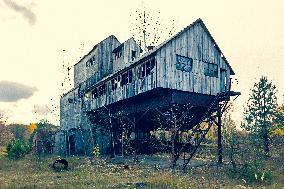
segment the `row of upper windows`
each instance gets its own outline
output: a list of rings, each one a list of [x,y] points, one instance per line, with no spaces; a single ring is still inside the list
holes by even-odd
[[[117,76],[111,80],[111,86],[112,90],[114,90],[122,86],[132,83],[133,79],[133,74],[132,70],[129,70],[125,72],[124,73]],[[142,78],[151,74],[151,71],[155,68],[156,64],[156,62],[155,57],[153,57],[141,63],[137,69],[137,72],[138,78]],[[192,71],[193,63],[192,59],[190,58],[177,55],[176,64],[176,69],[189,72]],[[218,66],[217,64],[209,63],[204,62],[204,74],[207,76],[214,77],[218,77]],[[104,95],[106,92],[106,84],[104,84],[92,90],[92,96],[93,98],[97,98],[100,96]]]
[[[112,79],[111,82],[112,90],[118,89],[117,88],[128,84],[133,82],[132,81],[133,75],[132,70],[129,70],[124,73]],[[106,83],[100,86],[95,88],[92,92],[92,98],[94,99],[104,95],[106,92],[107,85]]]
[[[112,91],[116,90],[118,88],[128,84],[132,83],[133,79],[133,70],[131,69],[117,76],[111,80],[111,87]],[[151,74],[151,70],[153,70],[155,66],[155,59],[154,57],[152,58],[147,60],[142,63],[137,69],[137,73],[139,78],[141,78],[147,76]],[[107,83],[106,85],[106,83],[96,88],[92,91],[92,98],[94,99],[106,94]]]
[[[182,56],[177,54],[176,57],[176,69],[179,70],[187,72],[191,72],[192,71],[193,63],[193,59],[188,57]],[[139,77],[144,77],[146,74],[146,76],[150,74],[150,70],[152,70],[155,65],[155,61],[153,58],[152,60],[148,60],[147,62],[141,65],[138,71],[139,73],[138,72]],[[218,66],[217,64],[209,63],[204,62],[204,74],[207,76],[214,77],[218,77]],[[86,67],[90,67],[94,65],[95,63],[95,56],[92,56],[86,63]],[[120,50],[115,53],[115,59],[117,59],[121,57],[123,48],[120,49]],[[136,51],[132,51],[132,59],[133,61],[136,57]]]
[[[142,78],[151,74],[151,72],[154,68],[156,63],[155,57],[152,58],[147,60],[142,64],[138,67],[138,77],[141,78]]]
[[[120,87],[121,86],[122,86],[132,83],[132,81],[133,75],[132,70],[129,70],[124,73],[120,75],[119,75],[111,80],[112,88],[112,90],[114,90]]]
[[[95,63],[95,56],[91,57],[86,63],[86,67],[90,67],[94,65]],[[121,56],[122,58],[123,47],[122,49],[114,53],[114,59],[116,60],[120,58]],[[133,51],[132,49],[131,54],[131,60],[133,61],[137,56],[137,55],[136,51]]]

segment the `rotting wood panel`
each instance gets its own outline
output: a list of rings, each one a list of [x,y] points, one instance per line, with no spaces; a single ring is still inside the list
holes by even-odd
[[[120,42],[113,36],[109,36],[109,37],[105,39],[99,43],[86,55],[76,64],[74,66],[74,87],[77,87],[79,84],[84,82],[91,77],[96,74],[96,77],[98,77],[96,81],[112,73],[112,62],[113,62],[111,54],[112,50],[116,48],[116,47],[120,45]]]
[[[115,49],[113,50],[115,51],[117,50],[118,52],[118,47],[122,52],[121,51],[122,55],[121,57],[116,59],[116,57],[115,53],[112,53],[113,61],[113,71],[114,73],[127,67],[130,66],[133,61],[138,58],[140,53],[141,49],[134,39],[135,38],[130,38]],[[133,51],[135,52],[135,57],[133,58],[132,50]]]
[[[200,24],[197,24],[185,32],[181,33],[165,45],[158,51],[157,55],[158,71],[157,75],[158,85],[167,88],[176,89],[185,91],[194,92],[211,95],[216,95],[220,90],[220,68],[227,70],[229,74],[230,73],[227,65],[221,57],[220,53],[217,49],[214,43],[210,37]],[[174,68],[175,64],[175,55],[177,54],[193,58],[194,59],[192,72],[187,73]],[[218,64],[218,77],[204,76],[204,63]],[[163,61],[163,54],[165,51],[165,64],[161,64]],[[226,83],[229,84],[229,77],[227,77]]]

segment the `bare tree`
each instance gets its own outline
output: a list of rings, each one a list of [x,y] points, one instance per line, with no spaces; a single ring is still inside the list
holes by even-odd
[[[162,20],[160,16],[160,12],[154,13],[144,6],[142,7],[144,8],[136,9],[135,14],[130,16],[134,19],[135,19],[132,23],[131,31],[134,38],[138,43],[144,52],[146,52],[150,50],[166,39],[170,37],[175,33],[176,29],[176,24],[175,20],[171,20],[169,25],[168,27],[166,23],[162,22]]]

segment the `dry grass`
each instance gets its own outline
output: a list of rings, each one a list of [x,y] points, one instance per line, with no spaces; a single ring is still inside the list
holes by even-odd
[[[68,157],[69,167],[69,171],[60,172],[56,172],[51,169],[49,165],[57,158],[56,156],[38,157],[30,154],[24,158],[17,161],[8,160],[4,155],[4,153],[0,153],[0,181],[0,188],[139,188],[140,185],[144,188],[175,188],[179,189],[196,188],[248,188],[243,181],[229,178],[227,172],[227,166],[219,167],[205,167],[195,168],[186,173],[178,173],[172,174],[171,170],[160,170],[145,164],[141,165],[131,164],[125,169],[124,165],[108,163],[103,159],[83,157]],[[251,188],[284,188],[284,175],[278,171],[274,170],[274,181],[271,185],[265,186],[256,185]],[[266,162],[272,169],[276,169],[277,165],[272,161]]]

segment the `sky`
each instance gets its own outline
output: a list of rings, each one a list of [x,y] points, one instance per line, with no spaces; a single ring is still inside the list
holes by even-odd
[[[0,113],[4,114],[9,123],[29,123],[36,122],[42,119],[47,119],[54,123],[59,125],[59,99],[61,94],[72,88],[73,78],[72,73],[67,73],[67,67],[72,67],[83,56],[91,50],[93,46],[110,35],[115,35],[121,43],[131,37],[135,12],[144,6],[154,15],[160,12],[159,16],[163,25],[169,25],[175,20],[176,33],[199,18],[202,19],[234,70],[236,74],[233,78],[233,90],[239,91],[243,94],[235,101],[233,118],[237,121],[241,122],[243,109],[249,97],[250,90],[263,74],[276,85],[278,91],[277,95],[279,104],[283,104],[284,86],[284,5],[284,0],[267,1],[263,0],[240,0],[236,1],[220,0],[177,0],[173,1],[151,0],[128,0],[114,1],[108,0],[100,1],[90,0],[72,1],[62,0],[58,1],[34,0],[0,0]]]

